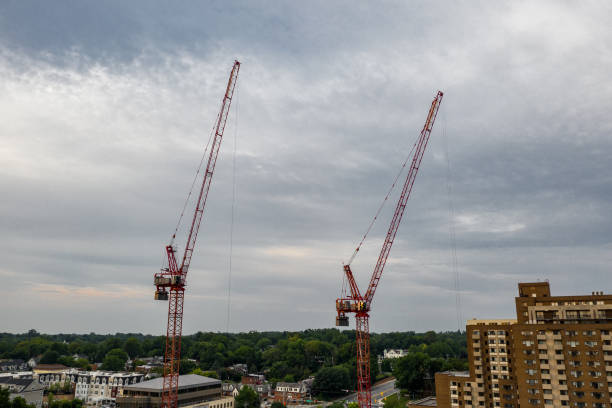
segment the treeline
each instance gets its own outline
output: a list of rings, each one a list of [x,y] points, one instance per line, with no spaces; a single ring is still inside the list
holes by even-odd
[[[224,369],[234,364],[247,364],[251,373],[263,373],[272,381],[296,381],[315,374],[323,368],[333,368],[346,372],[349,389],[354,384],[355,362],[355,332],[351,330],[318,329],[295,332],[199,333],[182,337],[182,359],[195,359],[198,363],[184,361],[184,370],[189,372],[197,368],[204,371],[216,371],[222,379],[231,374]],[[63,334],[47,335],[31,330],[22,334],[0,334],[0,358],[19,358],[25,360],[42,355],[41,363],[61,363],[65,365],[87,369],[92,363],[102,363],[104,369],[116,369],[129,358],[134,359],[164,355],[165,337],[130,333],[118,333],[113,335],[85,334]],[[409,349],[413,353],[423,353],[430,358],[462,362],[466,361],[466,342],[465,333],[453,332],[430,332],[423,333],[407,332],[371,333],[372,378],[376,380],[378,373],[377,355],[382,355],[384,349],[398,348]],[[391,366],[385,365],[382,370],[390,370]]]

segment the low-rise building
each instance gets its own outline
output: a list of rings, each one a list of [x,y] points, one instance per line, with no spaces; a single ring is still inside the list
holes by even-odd
[[[274,401],[283,403],[284,405],[293,404],[299,404],[303,403],[307,396],[307,389],[305,384],[301,383],[296,383],[278,382],[275,389],[274,394]]]
[[[259,396],[261,401],[267,401],[271,396],[271,384],[265,382],[261,384],[239,384],[236,386],[236,390],[233,396],[235,397],[240,390],[244,387],[248,387],[256,391]]]
[[[70,382],[74,384],[74,392],[75,398],[80,399],[90,406],[106,405],[108,403],[114,403],[117,395],[121,395],[123,388],[126,386],[140,383],[144,381],[144,374],[138,373],[111,372],[99,371],[94,371],[92,372],[84,372],[70,373],[67,377]]]
[[[265,381],[265,376],[260,374],[250,374],[246,375],[243,375],[241,379],[241,384],[263,384]]]
[[[238,393],[239,392],[238,385],[229,382],[226,382],[222,383],[222,395],[235,397]]]
[[[24,360],[18,359],[3,359],[5,360],[0,360],[0,371],[4,372],[13,371],[25,370],[29,368],[28,364]]]
[[[10,390],[10,396],[11,400],[18,397],[23,398],[29,404],[33,404],[38,408],[42,408],[43,395],[45,387],[32,378],[28,379],[22,378],[15,378],[7,376],[0,377],[0,388],[6,388]]]
[[[400,349],[385,349],[383,352],[383,358],[386,359],[394,359],[404,357],[408,355],[408,350]]]
[[[192,374],[179,376],[178,397],[178,406],[183,407],[206,408],[234,408],[234,397],[222,396],[222,384],[220,380]],[[116,401],[118,408],[161,408],[161,396],[163,388],[163,378],[157,378],[155,379],[146,381],[124,387],[121,395],[117,397]]]

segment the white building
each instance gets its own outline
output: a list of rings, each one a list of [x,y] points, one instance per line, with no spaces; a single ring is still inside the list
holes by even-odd
[[[404,357],[408,355],[408,350],[398,349],[385,349],[383,353],[383,358],[386,359],[394,359]]]
[[[110,372],[100,371],[95,371],[91,372],[79,372],[75,375],[70,375],[70,381],[75,384],[75,398],[80,399],[90,406],[100,405],[109,401],[114,402],[117,395],[121,395],[124,386],[132,384],[136,384],[144,381],[144,374],[138,373]]]
[[[125,385],[136,384],[144,381],[144,374],[140,373],[113,372],[105,371],[82,371],[72,368],[60,371],[48,373],[42,373],[35,375],[39,383],[47,387],[53,384],[63,384],[68,382],[73,386],[75,398],[82,400],[88,406],[107,405],[114,402],[117,395],[121,395],[122,390]]]

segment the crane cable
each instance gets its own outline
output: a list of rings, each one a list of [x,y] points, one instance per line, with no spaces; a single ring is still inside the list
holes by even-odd
[[[235,216],[236,188],[236,161],[237,141],[239,110],[239,85],[236,85],[235,118],[233,148],[232,171],[232,197],[231,212],[230,233],[229,256],[228,290],[227,297],[226,333],[229,333],[231,312],[231,295],[232,273],[233,247],[234,226]]]
[[[446,163],[446,175],[447,191],[449,211],[449,237],[451,245],[451,265],[454,281],[455,301],[456,315],[458,331],[461,331],[462,312],[461,309],[460,284],[460,280],[458,268],[455,219],[455,211],[452,192],[452,175],[450,161],[447,133],[446,109],[444,107],[442,111],[443,129],[443,135]]]
[[[376,214],[370,223],[365,233],[362,238],[357,247],[354,251],[347,264],[350,265],[355,258],[381,212],[384,206],[391,194],[396,185],[399,178],[403,172],[417,145],[418,136],[413,145],[413,146],[401,167],[391,186],[384,199],[380,205]]]
[[[208,140],[201,158],[197,168],[197,170],[193,180],[188,194],[181,212],[178,220],[173,234],[171,238],[170,245],[173,246],[176,235],[179,229],[186,209],[188,205],[190,199],[192,195],[195,184],[202,168],[202,165],[208,151],[214,133],[215,127],[221,113],[219,112],[213,125],[210,132]]]

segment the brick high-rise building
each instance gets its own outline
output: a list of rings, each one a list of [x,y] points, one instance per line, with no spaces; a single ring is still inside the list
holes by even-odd
[[[437,404],[438,408],[537,408],[573,407],[578,408],[602,408],[611,406],[612,386],[612,296],[597,292],[584,296],[551,296],[548,282],[519,283],[519,295],[516,300],[517,319],[481,320],[469,320],[466,329],[470,372],[438,372],[435,378],[436,384]]]

